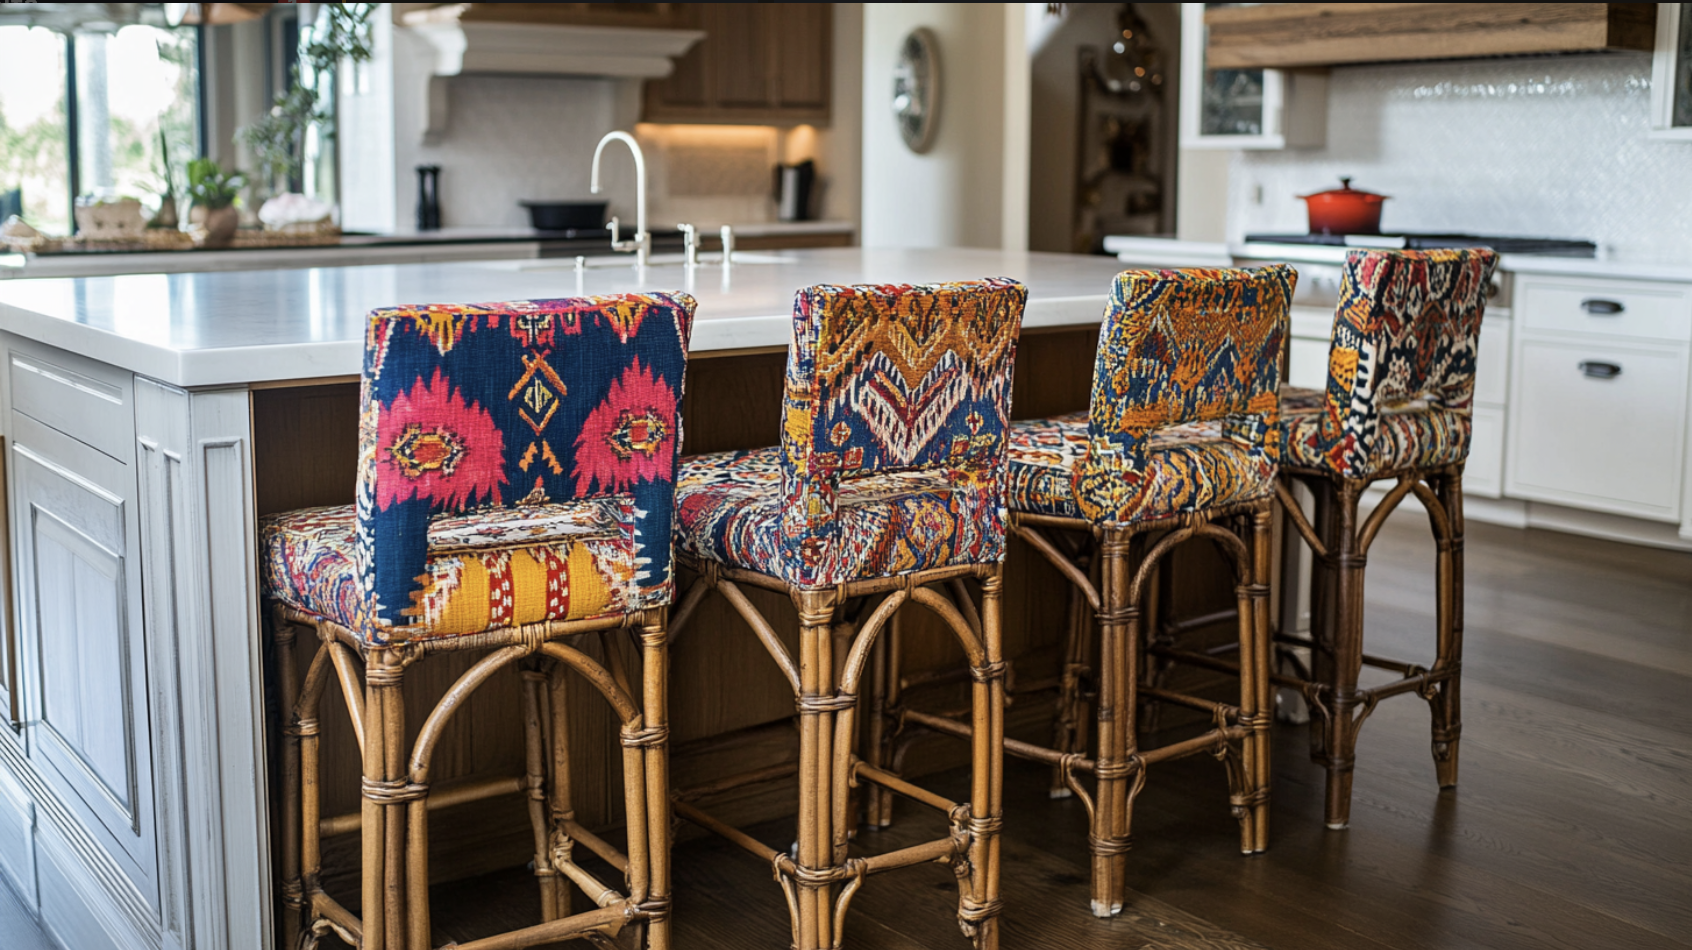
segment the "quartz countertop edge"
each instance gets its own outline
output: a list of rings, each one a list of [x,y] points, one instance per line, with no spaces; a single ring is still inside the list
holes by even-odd
[[[638,291],[687,291],[700,301],[690,349],[694,354],[753,349],[784,350],[790,341],[793,292],[812,284],[917,283],[1005,276],[1025,281],[1031,294],[1023,323],[1025,329],[1094,325],[1100,320],[1119,262],[1110,257],[967,249],[926,250],[833,248],[783,252],[776,263],[736,264],[726,285],[720,267],[702,267],[687,282],[682,267],[654,268],[638,280],[632,267],[589,268],[582,276],[561,261],[494,261],[76,278],[45,278],[0,282],[0,329],[179,387],[209,390],[270,382],[356,376],[362,367],[364,315],[374,307],[426,302],[453,303],[552,298]]]

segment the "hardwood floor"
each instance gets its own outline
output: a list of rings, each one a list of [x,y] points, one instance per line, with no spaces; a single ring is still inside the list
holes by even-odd
[[[1128,908],[1114,921],[1098,921],[1087,913],[1085,827],[1079,802],[1047,799],[1045,770],[1013,761],[1007,769],[1004,948],[1283,948],[1287,950],[1692,947],[1692,717],[1692,556],[1552,533],[1470,525],[1461,787],[1442,793],[1434,786],[1425,704],[1402,698],[1382,703],[1362,731],[1351,829],[1332,833],[1321,827],[1322,772],[1305,758],[1306,733],[1289,725],[1277,729],[1271,851],[1241,858],[1219,767],[1205,756],[1156,768],[1136,809]],[[675,944],[680,950],[787,946],[786,911],[766,865],[713,838],[687,840],[676,850]],[[1432,655],[1432,548],[1417,512],[1395,514],[1371,553],[1368,617],[1370,652],[1424,660]],[[847,926],[848,945],[865,950],[968,947],[951,919],[956,890],[949,870],[934,866],[871,879],[853,903]],[[518,868],[436,888],[438,937],[459,939],[528,921],[535,902],[528,872]],[[937,833],[937,820],[906,804],[892,830],[861,835],[860,846],[881,851]],[[0,891],[0,946],[35,948],[31,930]],[[929,781],[942,793],[961,794],[966,775],[950,772]],[[756,829],[771,844],[792,833],[785,820]]]

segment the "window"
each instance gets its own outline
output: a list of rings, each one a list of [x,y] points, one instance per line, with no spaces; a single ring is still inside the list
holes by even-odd
[[[165,187],[164,151],[167,147],[177,195],[183,193],[185,163],[198,153],[198,31],[191,27],[168,29],[131,24],[113,32],[85,32],[68,36],[39,27],[0,26],[0,60],[7,63],[7,81],[0,85],[0,213],[19,213],[44,234],[69,234],[73,231],[72,196],[136,197],[153,207]]]

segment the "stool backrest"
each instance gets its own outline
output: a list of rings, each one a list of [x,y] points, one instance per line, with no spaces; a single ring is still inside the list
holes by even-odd
[[[979,281],[926,285],[813,286],[797,292],[784,396],[782,447],[784,506],[781,531],[789,570],[801,584],[830,575],[837,543],[844,543],[834,516],[841,480],[903,471],[936,474],[949,492],[955,521],[950,563],[991,563],[1001,558],[1003,548],[1006,440],[1013,363],[1027,291],[1016,281],[998,278]]]
[[[1077,501],[1084,516],[1099,522],[1129,521],[1147,487],[1146,441],[1157,430],[1181,424],[1222,421],[1225,436],[1246,446],[1266,474],[1272,477],[1279,453],[1279,391],[1282,355],[1297,272],[1284,264],[1255,269],[1194,269],[1175,271],[1128,271],[1117,276],[1100,335],[1089,415],[1089,445],[1075,473]]]
[[[432,518],[477,511],[492,517],[518,508],[543,520],[566,503],[592,498],[618,498],[622,533],[633,546],[636,569],[624,601],[631,610],[670,602],[674,474],[681,434],[680,401],[695,301],[684,293],[631,295],[464,305],[405,306],[375,310],[369,315],[361,395],[357,554],[365,594],[366,628],[402,628],[417,622],[414,604],[423,595]]]
[[[1338,472],[1360,475],[1367,473],[1382,413],[1396,406],[1418,400],[1467,417],[1472,408],[1478,337],[1489,283],[1498,258],[1492,250],[1477,248],[1418,251],[1353,251],[1347,256],[1331,339],[1325,405],[1320,425],[1325,455]]]

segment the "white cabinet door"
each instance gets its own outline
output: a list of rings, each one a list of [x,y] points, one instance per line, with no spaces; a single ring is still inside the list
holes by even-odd
[[[1505,435],[1505,410],[1501,408],[1477,407],[1473,410],[1470,452],[1464,470],[1463,489],[1466,494],[1495,498],[1502,496]]]
[[[17,564],[19,639],[29,723],[25,730],[28,755],[88,830],[117,863],[140,897],[156,910],[158,895],[152,747],[149,737],[134,480],[130,468],[94,449],[13,412],[10,468],[13,501],[12,540]]]
[[[1289,147],[1320,147],[1325,141],[1327,118],[1327,75],[1325,71],[1288,72],[1274,69],[1207,69],[1204,61],[1207,38],[1204,22],[1205,3],[1186,3],[1182,5],[1180,106],[1180,147],[1191,149],[1283,149]]]
[[[1512,496],[1666,521],[1679,521],[1687,406],[1688,350],[1681,345],[1636,346],[1529,337],[1519,346],[1511,414],[1507,491]]]

